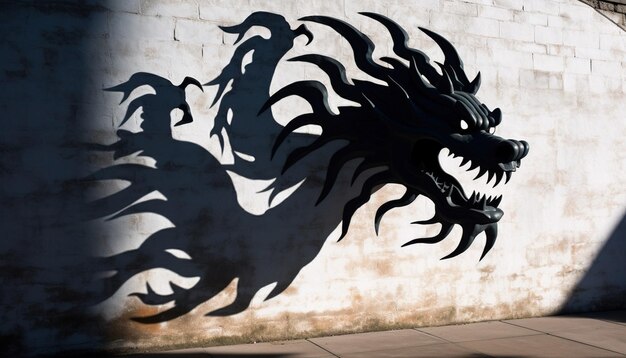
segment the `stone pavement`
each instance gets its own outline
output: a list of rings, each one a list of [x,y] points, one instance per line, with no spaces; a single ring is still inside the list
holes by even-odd
[[[254,357],[262,358],[277,357],[521,357],[619,357],[626,356],[626,311],[615,311],[587,314],[484,322],[461,325],[421,328],[314,338],[303,340],[178,350],[146,355],[130,355],[140,357],[182,358],[217,357],[231,358]]]

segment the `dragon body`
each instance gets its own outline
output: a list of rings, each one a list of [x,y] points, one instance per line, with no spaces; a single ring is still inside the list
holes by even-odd
[[[442,223],[441,232],[434,237],[411,240],[405,244],[441,242],[456,224],[463,228],[461,243],[446,259],[466,251],[478,234],[485,231],[487,240],[483,256],[493,247],[497,234],[497,223],[504,213],[498,207],[500,199],[478,194],[467,195],[458,181],[442,169],[437,157],[444,148],[458,156],[497,183],[511,175],[528,151],[527,142],[500,138],[490,133],[503,120],[500,109],[490,110],[476,98],[481,76],[469,82],[455,48],[439,34],[423,29],[443,50],[446,61],[434,68],[425,53],[407,46],[408,35],[400,26],[384,16],[371,13],[362,14],[385,25],[392,36],[396,58],[381,58],[390,66],[382,66],[372,59],[374,45],[370,39],[345,21],[323,16],[306,17],[301,20],[331,27],[350,42],[357,67],[385,84],[347,78],[344,66],[333,58],[309,53],[289,60],[314,64],[328,75],[333,90],[340,96],[361,105],[340,107],[337,115],[330,110],[327,89],[321,82],[310,80],[295,82],[269,95],[270,85],[277,65],[300,35],[312,41],[314,36],[303,24],[293,30],[282,16],[265,12],[252,13],[241,25],[221,28],[226,32],[238,35],[238,43],[254,25],[270,29],[271,37],[252,36],[239,44],[230,62],[215,79],[204,84],[219,88],[213,105],[219,105],[212,132],[225,149],[226,134],[233,151],[254,155],[253,162],[236,157],[233,164],[222,164],[199,144],[173,139],[171,131],[171,111],[180,108],[184,116],[175,126],[193,122],[192,109],[186,100],[185,89],[204,86],[189,76],[179,86],[157,75],[141,72],[135,74],[126,82],[107,90],[123,93],[122,103],[130,99],[135,89],[148,84],[155,92],[129,100],[122,124],[141,107],[142,131],[134,133],[118,129],[119,142],[98,148],[112,153],[118,159],[138,152],[157,161],[154,167],[135,164],[116,164],[94,173],[88,180],[124,179],[132,185],[91,205],[91,216],[114,219],[125,215],[155,213],[167,218],[174,226],[151,234],[138,248],[101,259],[103,270],[115,270],[115,274],[105,279],[104,296],[110,296],[133,276],[150,269],[165,268],[185,277],[200,277],[192,288],[183,288],[171,283],[172,294],[157,294],[148,284],[145,292],[131,293],[146,305],[160,305],[174,301],[174,305],[156,314],[133,318],[140,323],[157,323],[180,317],[215,296],[238,278],[235,302],[207,314],[222,316],[244,311],[258,290],[272,283],[277,283],[266,300],[286,290],[301,269],[315,258],[330,233],[341,223],[341,239],[347,233],[352,216],[380,186],[394,182],[407,188],[403,196],[383,204],[375,214],[374,227],[377,232],[383,215],[393,208],[409,205],[421,194],[435,203],[435,216],[418,224]],[[227,171],[252,179],[274,179],[271,198],[295,182],[304,183],[285,201],[261,215],[253,215],[241,209]],[[311,103],[312,112],[297,116],[283,127],[275,121],[269,108],[288,96],[298,96]],[[297,165],[302,162],[324,163],[321,181],[309,179],[316,175]],[[354,190],[332,190],[349,169]],[[318,125],[323,129],[320,135],[293,133],[305,125]],[[138,200],[153,191],[159,191],[167,200]],[[171,248],[189,253],[191,259],[182,259],[170,253]],[[252,62],[241,71],[244,56],[253,50]],[[297,228],[285,224],[297,220]],[[346,163],[360,159],[358,166]]]

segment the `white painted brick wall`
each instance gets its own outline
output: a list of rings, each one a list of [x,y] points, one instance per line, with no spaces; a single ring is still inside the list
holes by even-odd
[[[610,77],[618,76],[622,69],[620,62],[615,61],[597,60],[593,59],[595,60],[591,60],[591,65],[592,73]]]
[[[563,35],[561,30],[557,28],[557,29],[549,27],[543,26],[535,26],[535,37],[534,39],[536,43],[547,44],[563,44]]]
[[[501,22],[500,25],[500,31],[499,36],[502,38],[521,41],[526,41],[530,42],[534,41],[534,29],[532,25],[527,24],[523,23]]]
[[[107,324],[116,324],[113,336],[121,339],[115,344],[144,347],[221,339],[245,340],[244,336],[265,339],[407,326],[454,323],[555,313],[564,304],[609,237],[625,211],[626,193],[620,180],[626,176],[623,110],[620,106],[626,93],[626,34],[588,6],[574,0],[408,0],[378,1],[268,0],[128,1],[110,0],[100,14],[105,34],[90,34],[96,39],[84,52],[96,74],[85,75],[85,92],[77,112],[95,122],[87,137],[114,140],[116,126],[124,112],[118,97],[101,89],[126,81],[134,72],[152,72],[178,83],[187,75],[205,82],[215,77],[229,61],[234,51],[233,35],[224,35],[218,26],[238,24],[252,12],[261,10],[282,13],[294,28],[300,24],[298,17],[320,13],[347,20],[372,38],[377,45],[376,56],[392,54],[389,37],[381,26],[357,14],[358,10],[383,13],[403,25],[411,37],[409,44],[426,52],[434,60],[443,61],[439,48],[416,27],[427,27],[446,36],[458,48],[470,77],[481,71],[483,85],[477,96],[491,108],[501,107],[505,118],[497,133],[531,142],[531,153],[502,193],[505,198],[499,240],[491,253],[479,263],[481,237],[467,253],[453,260],[437,260],[455,247],[448,239],[440,245],[400,248],[407,239],[436,233],[437,229],[410,225],[416,214],[425,214],[433,207],[426,201],[388,213],[381,226],[381,237],[376,238],[371,225],[375,205],[402,193],[398,186],[386,186],[355,217],[348,237],[338,244],[333,233],[312,263],[304,267],[288,291],[264,303],[265,287],[245,313],[226,318],[204,317],[205,312],[234,298],[231,289],[184,317],[161,325],[138,326],[127,319],[128,314],[146,309],[127,293],[144,289],[146,280],[167,291],[167,274],[160,272],[141,275],[96,309]],[[192,127],[176,129],[176,139],[198,143],[219,159],[216,140],[208,138],[216,108],[209,108],[215,88],[205,87],[205,92],[189,92],[190,104],[196,120]],[[103,235],[114,226],[122,239],[96,238],[107,253],[137,245],[153,229],[167,226],[165,219],[150,217],[117,222],[101,222]],[[345,41],[322,25],[308,24],[317,41],[306,47],[302,38],[288,55],[319,51],[341,59],[350,74],[359,74]],[[315,79],[321,72],[283,61],[272,85],[272,92],[298,78]],[[241,189],[242,202],[255,206],[257,191],[252,186]],[[3,102],[18,102],[25,92],[0,94]],[[20,56],[11,55],[11,71],[21,70]],[[298,106],[287,106],[276,112],[288,118]],[[127,124],[137,130],[141,120],[138,112]],[[300,233],[313,231],[314,224],[299,226]],[[253,329],[271,325],[272,332],[259,333]],[[625,283],[601,277],[617,288]],[[110,157],[93,164],[110,163]],[[122,335],[132,330],[134,339]]]
[[[176,21],[175,28],[174,37],[176,41],[199,44],[210,44],[219,45],[223,43],[224,32],[213,24],[205,21],[200,21],[183,19],[179,19]]]
[[[197,19],[199,16],[199,11],[197,1],[173,0],[141,0],[141,14],[149,16],[172,17],[182,18]]]
[[[564,59],[563,57],[547,55],[539,54],[533,54],[533,67],[538,70],[544,71],[559,72],[563,71],[564,67]]]
[[[567,45],[586,48],[599,48],[599,41],[600,37],[598,33],[596,33],[589,31],[563,30],[563,44]]]
[[[565,60],[565,68],[567,72],[579,74],[591,74],[591,62],[589,59],[572,57],[566,57]]]

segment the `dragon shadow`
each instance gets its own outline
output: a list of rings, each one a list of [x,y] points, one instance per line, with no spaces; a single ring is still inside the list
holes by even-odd
[[[411,240],[404,245],[441,242],[456,224],[464,229],[459,245],[446,259],[462,254],[482,231],[487,239],[482,258],[496,242],[497,224],[503,213],[497,206],[501,200],[477,193],[468,196],[456,179],[443,171],[437,157],[444,147],[480,171],[477,178],[487,173],[497,184],[515,170],[529,149],[525,141],[507,140],[489,133],[502,121],[500,109],[490,110],[475,97],[480,84],[480,75],[469,82],[455,48],[439,34],[421,28],[445,53],[445,62],[436,69],[425,54],[407,46],[408,35],[398,24],[383,16],[369,12],[362,14],[383,24],[391,33],[397,58],[380,58],[390,66],[378,65],[372,58],[374,46],[370,39],[346,22],[326,16],[309,16],[300,20],[329,26],[350,42],[357,67],[386,85],[347,78],[344,66],[332,58],[313,53],[289,59],[314,64],[328,75],[333,91],[361,107],[340,107],[337,115],[330,110],[327,89],[321,82],[310,80],[295,82],[269,95],[275,68],[298,36],[306,36],[311,43],[313,35],[303,24],[293,30],[281,15],[256,11],[241,24],[221,29],[238,35],[237,44],[253,25],[267,28],[271,34],[269,39],[254,35],[238,45],[231,60],[218,77],[204,86],[219,86],[213,106],[220,102],[211,135],[217,136],[224,149],[225,132],[233,151],[252,154],[253,162],[234,155],[234,164],[223,165],[199,144],[173,139],[170,112],[178,107],[184,114],[178,126],[194,121],[184,93],[189,86],[203,87],[198,80],[188,77],[179,85],[151,73],[135,73],[128,81],[107,90],[123,93],[122,103],[130,99],[134,89],[148,84],[155,91],[130,100],[122,124],[141,107],[142,131],[134,133],[118,129],[119,142],[97,148],[112,152],[116,159],[136,153],[155,159],[154,167],[132,164],[116,164],[92,174],[88,180],[122,179],[132,184],[119,192],[92,203],[88,215],[113,219],[127,215],[153,212],[167,218],[174,226],[152,234],[136,249],[101,259],[102,268],[116,272],[105,280],[104,296],[110,296],[132,277],[149,269],[165,268],[185,277],[199,277],[199,281],[189,290],[170,283],[173,294],[162,295],[147,287],[147,293],[132,293],[146,305],[160,305],[174,301],[174,306],[154,315],[133,318],[142,323],[163,322],[183,315],[220,293],[237,277],[237,294],[233,303],[206,314],[218,316],[231,315],[245,310],[259,289],[276,282],[266,301],[286,290],[302,268],[316,257],[329,234],[341,223],[341,240],[347,232],[353,215],[380,186],[390,183],[401,184],[407,189],[402,197],[383,204],[374,215],[376,232],[384,214],[393,208],[407,206],[421,194],[435,202],[435,217],[417,224],[442,223],[441,233],[433,237]],[[271,191],[270,200],[296,183],[303,183],[283,203],[255,216],[242,209],[227,171],[252,179],[275,179],[266,190]],[[313,112],[299,115],[283,127],[276,122],[268,108],[292,94],[310,102]],[[293,132],[305,125],[319,125],[323,132],[318,136]],[[166,199],[139,200],[154,191],[161,193]],[[190,254],[190,259],[179,258],[171,253],[174,248]],[[252,62],[242,71],[243,58],[253,50]]]

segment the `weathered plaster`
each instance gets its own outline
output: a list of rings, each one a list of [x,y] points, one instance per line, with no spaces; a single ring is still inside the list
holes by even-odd
[[[8,239],[3,244],[2,338],[13,346],[28,345],[37,352],[61,349],[104,347],[126,350],[284,339],[351,332],[546,315],[558,312],[566,302],[575,302],[569,309],[580,310],[616,308],[626,292],[626,266],[621,259],[609,265],[611,272],[590,270],[597,256],[609,243],[624,253],[624,230],[618,228],[626,210],[626,191],[622,182],[626,175],[626,124],[623,105],[626,88],[626,33],[585,4],[575,0],[413,1],[220,1],[177,2],[179,1],[100,1],[94,7],[14,5],[0,12],[2,33],[11,33],[0,49],[9,59],[2,61],[1,82],[13,89],[1,91],[0,107],[23,120],[9,124],[2,143],[3,215]],[[378,46],[374,57],[391,55],[389,38],[381,26],[357,14],[358,10],[379,12],[399,22],[411,35],[411,45],[441,61],[441,52],[416,26],[427,27],[444,35],[457,46],[470,76],[480,70],[484,81],[478,97],[489,106],[502,108],[505,117],[497,134],[529,141],[532,150],[510,183],[494,190],[504,195],[498,242],[486,258],[479,262],[482,238],[464,254],[451,260],[438,260],[454,249],[456,240],[446,240],[439,245],[399,247],[410,239],[437,234],[437,227],[412,226],[409,222],[430,217],[433,204],[421,198],[409,207],[388,212],[377,238],[373,230],[374,210],[386,199],[402,195],[401,187],[390,185],[379,190],[368,205],[357,211],[347,236],[339,243],[337,229],[326,240],[315,258],[301,270],[284,294],[263,302],[271,287],[260,289],[248,310],[229,317],[205,317],[205,313],[225,305],[234,298],[235,283],[187,315],[164,323],[144,325],[129,320],[160,309],[143,305],[129,293],[145,291],[145,282],[160,293],[170,292],[169,281],[188,288],[196,283],[159,268],[130,278],[113,296],[95,306],[91,276],[95,268],[87,251],[96,256],[108,256],[138,247],[151,233],[173,225],[160,215],[135,215],[110,221],[100,219],[81,224],[77,197],[92,199],[123,189],[127,183],[115,180],[66,191],[58,187],[113,163],[111,155],[84,154],[80,143],[112,143],[125,110],[118,94],[102,90],[126,81],[134,72],[153,72],[178,83],[187,75],[204,82],[216,77],[234,52],[234,36],[223,34],[217,26],[237,24],[257,9],[281,13],[295,28],[301,15],[323,14],[346,19],[372,38]],[[225,164],[236,154],[226,151],[223,155],[215,138],[208,138],[216,108],[209,108],[216,87],[205,87],[205,92],[187,91],[195,122],[174,129],[174,138],[199,144]],[[317,40],[308,46],[299,38],[287,58],[302,53],[324,53],[340,59],[351,75],[367,79],[356,69],[345,41],[323,26],[311,25]],[[257,193],[264,183],[233,179],[211,183],[226,188],[235,180],[239,205],[252,214],[263,214],[267,209],[265,196]],[[301,64],[282,62],[272,84],[272,92],[297,79],[312,78],[327,81],[321,72]],[[251,224],[230,223],[228,211],[218,218],[207,218],[207,229],[214,235],[229,235],[229,229]],[[285,232],[314,238],[318,224],[285,218]],[[296,101],[276,109],[274,115],[284,124],[301,105]],[[465,184],[476,175],[456,169],[458,162],[446,162],[445,167]],[[136,113],[123,128],[137,131],[140,119]],[[278,254],[293,255],[293,245],[277,246]],[[221,231],[209,228],[210,220],[220,223]],[[484,178],[473,187],[485,188]],[[341,104],[334,95],[332,106]]]

